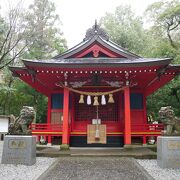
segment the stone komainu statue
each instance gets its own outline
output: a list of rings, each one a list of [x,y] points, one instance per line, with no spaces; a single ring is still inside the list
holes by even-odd
[[[165,127],[164,126],[164,131],[162,131],[162,135],[169,136],[180,136],[180,118],[175,117],[174,112],[171,106],[166,106],[168,107],[161,107],[161,109],[159,111],[159,120],[163,123]]]
[[[35,118],[35,113],[36,115],[34,108],[32,107],[27,106],[23,106],[23,108],[21,109],[19,117],[15,118],[12,114],[11,119],[11,123],[9,127],[9,131],[8,134],[15,135],[30,135],[31,133],[31,129],[30,131],[29,127]]]

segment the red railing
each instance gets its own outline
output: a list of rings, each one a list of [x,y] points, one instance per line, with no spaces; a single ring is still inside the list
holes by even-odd
[[[132,132],[159,132],[164,129],[164,128],[163,124],[132,124]],[[38,123],[36,124],[32,124],[31,127],[32,131],[42,131],[40,132],[47,131],[51,131],[49,132],[56,131],[62,131],[62,124],[58,124],[42,123]]]
[[[132,124],[132,131],[137,131],[137,132],[141,131],[154,132],[159,132],[163,130],[164,129],[164,125],[162,124]]]
[[[46,131],[62,131],[62,125],[60,124],[55,124],[45,123],[47,124],[43,123],[39,123],[35,124],[31,124],[31,127],[32,131],[43,131],[41,132]]]
[[[160,135],[162,133],[160,133],[164,128],[165,127],[161,124],[132,124],[132,137],[134,136],[138,137],[142,137],[143,142],[141,143],[145,144],[147,143],[148,137],[156,137]],[[62,136],[62,125],[60,124],[47,124],[49,123],[43,124],[39,124],[33,124],[31,125],[32,133],[38,137],[39,140],[40,138],[40,136],[44,136],[48,143],[51,143],[51,137],[56,136],[60,136],[60,132]],[[121,133],[120,131],[119,133]]]

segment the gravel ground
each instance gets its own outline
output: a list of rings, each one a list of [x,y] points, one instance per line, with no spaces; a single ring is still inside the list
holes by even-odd
[[[163,169],[158,166],[156,160],[133,160],[129,158],[114,158],[116,157],[108,158],[106,157],[102,158],[98,157],[92,158],[64,157],[60,158],[51,168],[50,166],[58,159],[54,158],[37,157],[37,162],[32,166],[16,165],[0,164],[0,180],[35,180],[40,176],[40,179],[64,179],[62,180],[69,179],[87,179],[85,180],[91,179],[95,180],[96,179],[100,180],[101,179],[112,179],[110,180],[117,179],[128,180],[135,179],[135,180],[139,179],[143,180],[148,179],[152,177],[156,180],[180,180],[180,169]],[[2,154],[3,142],[0,140],[0,161]],[[43,173],[50,167],[50,169],[44,174]],[[143,173],[143,168],[146,170]],[[149,172],[150,176],[147,178]],[[144,175],[146,172],[147,176]],[[39,175],[43,174],[42,176]]]
[[[137,160],[138,163],[145,169],[146,169],[147,172],[156,180],[180,180],[180,169],[173,169],[167,168],[163,169],[158,166],[157,164],[157,160]]]
[[[0,180],[34,180],[36,179],[51,166],[56,159],[54,158],[41,158],[37,157],[36,162],[35,164],[31,166],[19,165],[18,165],[0,164]],[[4,143],[0,142],[0,162],[1,160],[2,154],[3,144]]]

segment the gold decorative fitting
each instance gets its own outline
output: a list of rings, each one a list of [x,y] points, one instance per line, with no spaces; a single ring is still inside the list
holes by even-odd
[[[80,98],[79,103],[84,103],[84,95],[80,95]]]
[[[108,104],[109,103],[114,103],[113,94],[109,94]]]

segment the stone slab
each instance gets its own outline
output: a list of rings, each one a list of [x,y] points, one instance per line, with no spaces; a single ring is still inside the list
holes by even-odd
[[[180,168],[180,136],[159,136],[157,139],[157,164],[162,168]]]
[[[56,163],[53,165],[38,178],[38,180],[45,180],[49,179],[58,180],[113,180],[153,180],[153,178],[132,158],[107,157],[61,157],[57,159]]]
[[[11,135],[7,135],[6,137],[5,135],[4,141],[2,157],[1,163],[4,164],[19,164],[28,165],[32,165],[36,163],[36,137],[30,136],[25,136]]]

